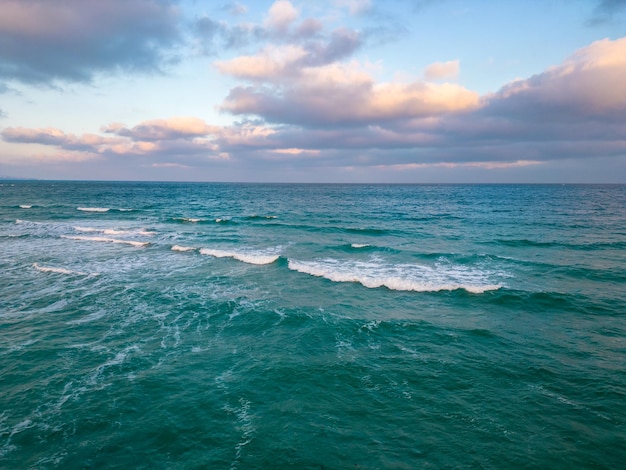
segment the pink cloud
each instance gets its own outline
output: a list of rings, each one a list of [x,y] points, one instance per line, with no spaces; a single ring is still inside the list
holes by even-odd
[[[479,104],[479,95],[456,84],[438,84],[425,82],[399,83],[390,82],[378,83],[357,63],[304,68],[290,81],[276,83],[273,88],[261,86],[239,87],[232,90],[220,108],[234,114],[251,114],[260,116],[270,121],[302,125],[372,124],[394,120],[407,119],[458,111],[465,111],[477,108]]]
[[[458,76],[460,68],[460,64],[458,60],[454,61],[438,62],[432,64],[427,67],[424,72],[424,78],[428,81],[447,79],[456,79]]]
[[[280,32],[285,32],[289,27],[298,17],[298,12],[292,4],[287,0],[277,0],[270,8],[264,23],[268,29]]]
[[[564,118],[569,112],[578,115],[601,115],[605,113],[624,113],[626,109],[626,49],[626,37],[615,40],[603,39],[577,51],[562,63],[530,78],[515,81],[505,86],[496,94],[488,98],[491,102],[505,103],[521,111],[524,108],[534,107],[542,112],[562,113]]]
[[[161,119],[145,121],[131,128],[127,128],[123,124],[115,123],[109,125],[102,128],[103,132],[110,133],[131,138],[135,140],[153,141],[160,140],[172,140],[207,136],[219,132],[219,127],[207,125],[202,119],[194,117],[173,117],[168,119]]]

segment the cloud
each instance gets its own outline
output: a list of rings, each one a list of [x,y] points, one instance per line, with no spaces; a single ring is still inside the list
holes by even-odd
[[[242,15],[246,14],[248,11],[248,7],[238,2],[231,2],[226,4],[225,4],[223,8],[230,13],[230,14],[235,16]]]
[[[505,86],[488,100],[488,106],[496,113],[536,119],[543,121],[556,119],[567,120],[586,118],[603,118],[626,117],[626,37],[615,40],[603,39],[577,51],[562,63],[530,78],[513,82]]]
[[[626,157],[626,40],[622,38],[615,40],[603,39],[577,51],[561,63],[531,77],[507,84],[495,93],[481,97],[457,85],[416,81],[407,83],[377,82],[365,68],[356,62],[345,64],[334,63],[318,67],[302,67],[291,71],[288,79],[279,73],[264,75],[259,83],[234,88],[224,102],[222,109],[235,114],[254,115],[267,122],[274,131],[245,141],[227,141],[220,137],[217,141],[221,147],[248,157],[274,160],[278,149],[296,149],[319,150],[315,162],[325,161],[328,166],[374,168],[378,165],[394,165],[398,168],[473,168],[493,171],[529,167],[553,160]],[[291,156],[305,166],[303,154],[282,152],[281,157]]]
[[[103,132],[131,138],[132,140],[149,141],[188,139],[198,137],[204,137],[214,133],[219,132],[219,128],[207,125],[203,120],[193,117],[175,117],[167,119],[161,119],[145,121],[131,128],[127,128],[123,124],[115,123],[105,126],[101,129]]]
[[[37,144],[55,148],[60,156],[75,152],[93,157],[138,156],[148,156],[156,158],[172,158],[172,156],[183,156],[197,158],[220,158],[218,148],[213,141],[216,135],[223,132],[221,128],[207,125],[203,120],[193,117],[174,117],[174,118],[145,121],[131,128],[119,123],[110,124],[102,127],[101,132],[109,135],[87,134],[80,135],[68,134],[57,128],[36,129],[16,127],[10,127],[3,130],[1,134],[4,141],[10,143]]]
[[[361,45],[361,37],[357,32],[346,28],[338,28],[331,32],[330,36],[324,40],[317,40],[307,41],[302,44],[270,45],[263,48],[255,55],[241,56],[225,61],[216,61],[214,65],[221,73],[234,76],[241,79],[256,81],[281,81],[290,79],[297,75],[301,75],[303,68],[321,66],[335,62],[351,56]]]
[[[273,3],[263,24],[270,30],[273,30],[280,33],[285,32],[298,17],[298,12],[292,4],[287,0],[278,0]]]
[[[193,21],[191,28],[195,35],[195,41],[201,54],[212,55],[222,49],[230,50],[243,48],[252,45],[257,45],[261,50],[285,47],[302,48],[310,60],[329,61],[348,56],[362,46],[365,38],[362,34],[349,28],[339,27],[326,34],[324,22],[320,19],[309,17],[299,20],[300,13],[289,1],[279,0],[271,5],[263,22],[259,24],[245,22],[233,24],[206,16],[202,16]]]
[[[153,72],[161,70],[171,58],[169,54],[181,41],[178,10],[172,2],[165,0],[0,0],[0,75],[6,78],[33,84],[49,84],[55,81],[89,82],[96,74],[121,70],[136,72]]]
[[[33,129],[17,127],[10,127],[2,131],[2,137],[6,142],[19,143],[28,143],[55,146],[61,147],[66,150],[75,151],[90,151],[97,152],[101,147],[114,145],[120,142],[120,139],[103,137],[95,134],[85,134],[78,136],[71,134],[67,134],[61,130],[51,127],[43,129]]]
[[[316,49],[306,44],[265,46],[256,55],[244,56],[218,64],[221,71],[246,82],[232,89],[222,104],[222,110],[243,117],[244,121],[228,126],[213,126],[201,119],[189,116],[147,120],[132,126],[114,123],[102,127],[99,134],[72,135],[55,128],[42,129],[8,128],[2,132],[3,140],[15,144],[40,144],[55,150],[58,156],[79,158],[126,159],[157,168],[180,168],[211,164],[248,171],[293,168],[304,172],[359,169],[375,172],[383,169],[389,172],[454,169],[460,171],[533,171],[550,166],[550,161],[626,161],[626,38],[613,40],[603,39],[578,50],[562,62],[535,75],[506,84],[497,92],[482,96],[457,84],[432,82],[416,79],[404,82],[375,80],[375,67],[355,61],[316,61]],[[332,42],[328,35],[320,44],[327,49]]]
[[[289,80],[281,80],[286,69],[268,67],[266,63],[256,69],[249,64],[248,71],[259,70],[257,78],[274,80],[272,86],[257,85],[235,87],[229,94],[220,108],[233,114],[256,115],[269,121],[308,126],[345,125],[366,125],[402,119],[407,119],[475,108],[480,103],[478,94],[455,84],[439,84],[417,81],[410,83],[377,83],[357,62],[349,64],[332,64],[319,67],[304,67],[290,73]],[[240,68],[231,67],[220,70],[235,74]],[[243,70],[243,64],[231,64],[239,66]]]
[[[626,10],[626,0],[600,0],[588,22],[588,25],[595,26],[613,21],[615,17],[621,12]]]
[[[429,81],[447,79],[456,79],[458,76],[460,68],[460,64],[458,60],[454,61],[438,62],[432,64],[426,67],[424,72],[424,76],[425,80]]]
[[[356,15],[364,13],[368,11],[372,8],[372,4],[371,0],[333,0],[333,4],[339,7],[343,8],[347,8],[352,15]]]

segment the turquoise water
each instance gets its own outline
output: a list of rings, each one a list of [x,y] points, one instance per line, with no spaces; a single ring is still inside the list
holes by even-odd
[[[626,453],[626,186],[442,185],[281,185],[59,182],[3,182],[0,191],[0,468],[623,468]]]

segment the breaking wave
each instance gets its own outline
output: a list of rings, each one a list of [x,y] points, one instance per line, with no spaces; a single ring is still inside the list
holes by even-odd
[[[172,251],[185,252],[193,251],[197,248],[184,246],[178,245],[173,245],[171,248]]]
[[[102,213],[110,211],[110,208],[94,207],[77,207],[77,210],[85,212],[95,212]]]
[[[291,270],[330,280],[334,282],[355,282],[369,288],[385,287],[392,290],[403,291],[429,292],[448,291],[462,289],[472,293],[483,293],[490,290],[497,290],[503,286],[490,280],[491,273],[461,266],[445,266],[441,265],[427,266],[403,264],[385,264],[375,261],[353,261],[330,259],[311,261],[299,261],[289,259],[288,266]]]
[[[85,241],[102,242],[120,244],[126,244],[137,247],[144,247],[150,244],[150,242],[146,242],[138,241],[117,239],[105,237],[95,237],[77,236],[73,236],[61,235],[61,237],[67,239]]]
[[[267,251],[252,252],[242,251],[230,251],[204,248],[199,250],[201,254],[219,258],[232,258],[249,264],[260,265],[270,264],[276,261],[279,257],[279,255],[273,252]]]
[[[48,273],[53,273],[69,275],[89,275],[89,273],[82,272],[78,271],[73,271],[68,269],[56,267],[42,266],[37,263],[34,263],[33,266],[37,271]]]
[[[108,235],[132,235],[151,236],[156,234],[156,232],[141,229],[135,230],[126,230],[106,229],[87,227],[74,226],[76,227],[73,227],[76,231],[88,233],[100,233]]]

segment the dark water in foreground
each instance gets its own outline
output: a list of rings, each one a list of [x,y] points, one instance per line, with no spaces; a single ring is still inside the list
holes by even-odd
[[[622,468],[626,461],[626,186],[485,186],[284,185],[6,182],[0,185],[0,468]]]

